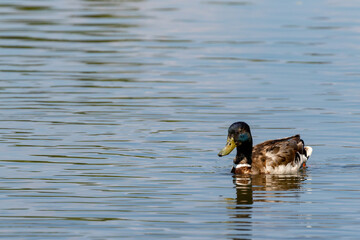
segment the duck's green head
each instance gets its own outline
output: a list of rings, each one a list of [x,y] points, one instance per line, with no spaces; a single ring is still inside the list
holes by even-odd
[[[232,152],[232,151],[235,147],[239,147],[243,146],[251,149],[252,147],[252,138],[249,125],[244,122],[235,122],[229,127],[228,132],[227,142],[224,148],[219,152],[218,156],[221,157],[227,155]]]

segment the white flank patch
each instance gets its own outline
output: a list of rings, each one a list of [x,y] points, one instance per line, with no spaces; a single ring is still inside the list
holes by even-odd
[[[274,167],[272,167],[268,165],[265,168],[266,173],[271,174],[296,174],[304,163],[306,162],[308,158],[303,154],[301,155],[300,156],[300,161],[296,162],[298,163],[293,162],[286,165],[281,165]],[[312,149],[310,147],[310,155]]]

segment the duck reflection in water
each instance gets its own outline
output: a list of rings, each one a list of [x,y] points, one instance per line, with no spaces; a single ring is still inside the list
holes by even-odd
[[[253,211],[252,213],[253,204],[257,202],[281,203],[286,201],[283,197],[291,201],[290,199],[299,197],[300,191],[296,191],[297,189],[301,190],[301,183],[307,179],[306,168],[296,175],[234,175],[233,184],[234,182],[236,193],[236,198],[230,198],[226,199],[228,205],[227,209],[230,210],[229,215],[231,221],[229,222],[231,231],[236,230],[236,237],[233,239],[246,239],[251,237],[252,226],[253,222],[252,217]],[[288,196],[290,192],[291,196]]]

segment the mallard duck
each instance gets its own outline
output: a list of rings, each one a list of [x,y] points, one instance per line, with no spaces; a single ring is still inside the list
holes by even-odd
[[[249,125],[244,122],[234,122],[229,128],[226,146],[219,152],[218,156],[221,157],[227,155],[236,147],[237,151],[236,157],[234,159],[234,166],[231,172],[237,174],[293,174],[299,171],[299,169],[305,166],[306,162],[312,153],[312,148],[304,145],[304,141],[297,135],[285,138],[273,140],[268,140],[253,147],[253,141]]]

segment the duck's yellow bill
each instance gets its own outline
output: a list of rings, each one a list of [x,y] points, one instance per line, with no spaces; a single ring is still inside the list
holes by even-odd
[[[233,137],[228,137],[226,145],[218,154],[219,157],[221,157],[229,154],[235,147],[236,146]]]

